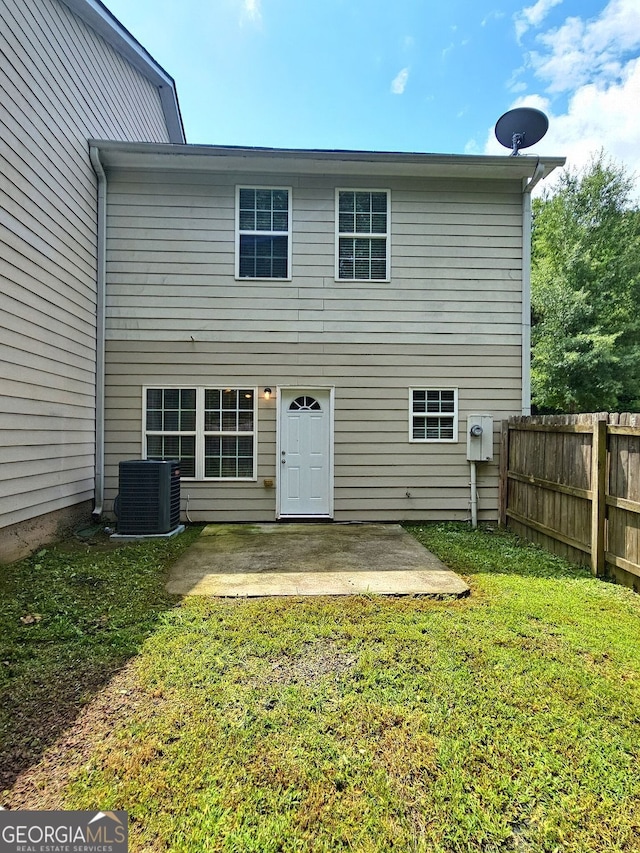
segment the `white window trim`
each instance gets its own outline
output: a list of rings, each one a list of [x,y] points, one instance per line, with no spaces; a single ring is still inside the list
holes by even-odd
[[[414,386],[409,388],[409,442],[422,444],[426,443],[449,444],[457,443],[459,441],[458,430],[458,387],[437,386],[433,385]],[[413,391],[436,391],[440,392],[445,391],[453,391],[454,395],[454,413],[415,413],[413,407]],[[449,439],[443,438],[413,438],[413,421],[414,413],[421,417],[426,416],[441,418],[447,417],[448,418],[453,417],[453,438]]]
[[[240,281],[292,281],[292,187],[288,186],[272,185],[243,184],[235,186],[235,280]],[[270,231],[241,231],[239,222],[240,214],[240,193],[242,189],[257,190],[285,190],[288,194],[288,232]],[[287,262],[288,276],[283,278],[273,277],[258,277],[240,276],[240,234],[254,236],[283,236],[287,235]]]
[[[206,435],[224,435],[225,433],[212,432],[204,429],[205,390],[224,390],[228,388],[240,388],[240,385],[213,385],[199,386],[187,383],[173,384],[168,383],[147,385],[142,387],[142,459],[147,459],[147,443],[146,439],[148,435],[195,435],[195,477],[180,477],[183,482],[219,482],[224,483],[257,482],[257,453],[258,423],[258,388],[250,385],[243,386],[253,391],[254,397],[253,456],[253,477],[204,477],[205,460],[204,448]],[[146,412],[147,390],[172,390],[189,389],[196,389],[196,431],[158,431],[146,429]],[[227,432],[229,436],[241,435],[247,437],[247,433]]]
[[[336,187],[335,193],[335,281],[339,283],[348,282],[388,283],[391,279],[391,190],[386,188],[361,187]],[[339,232],[339,192],[352,192],[385,193],[387,197],[387,228],[385,234]],[[340,237],[386,238],[386,255],[385,259],[386,269],[386,275],[384,279],[340,278],[339,273],[339,241]]]

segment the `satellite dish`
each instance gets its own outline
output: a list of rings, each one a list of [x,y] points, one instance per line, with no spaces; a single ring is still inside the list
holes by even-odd
[[[498,119],[495,128],[495,136],[503,146],[511,149],[511,156],[517,156],[520,149],[530,147],[542,139],[548,130],[549,122],[547,116],[539,110],[532,108],[515,108],[507,112]]]

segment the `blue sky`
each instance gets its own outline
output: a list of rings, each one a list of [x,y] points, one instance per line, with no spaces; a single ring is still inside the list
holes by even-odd
[[[581,168],[601,146],[615,160],[640,176],[640,0],[538,0],[528,3],[511,0],[180,0],[104,0],[109,9],[175,79],[188,141],[193,143],[312,148],[336,148],[449,153],[506,153],[493,138],[493,126],[501,114],[515,106],[528,105],[543,109],[550,117],[550,132],[534,149],[536,153],[567,156],[570,165]]]

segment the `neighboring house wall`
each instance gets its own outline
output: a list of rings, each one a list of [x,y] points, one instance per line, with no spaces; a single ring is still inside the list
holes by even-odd
[[[521,370],[522,202],[521,179],[492,181],[341,175],[328,177],[285,174],[134,172],[110,170],[108,178],[107,331],[106,420],[107,510],[117,491],[117,462],[143,456],[142,386],[210,386],[258,388],[258,453],[256,482],[182,482],[182,495],[192,520],[274,520],[275,492],[263,483],[279,476],[276,448],[277,399],[263,400],[264,386],[335,387],[335,519],[464,519],[469,513],[469,465],[466,459],[466,416],[471,413],[490,413],[497,421],[521,410]],[[235,185],[292,187],[292,280],[235,280]],[[390,189],[391,221],[391,281],[335,281],[335,190],[340,187]],[[457,388],[460,405],[456,443],[413,443],[409,441],[409,387]],[[480,518],[497,517],[497,461],[480,466]]]
[[[57,514],[93,498],[94,478],[96,323],[96,177],[89,160],[88,137],[164,142],[170,139],[157,87],[59,0],[0,0],[0,138],[1,142],[0,223],[0,328],[0,529],[0,560],[15,557],[35,539],[29,532],[22,544],[18,523],[41,517],[43,530]]]

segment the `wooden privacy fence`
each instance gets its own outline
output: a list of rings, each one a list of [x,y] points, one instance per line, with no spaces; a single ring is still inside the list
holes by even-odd
[[[613,577],[640,592],[640,415],[598,413],[580,415],[515,417],[503,423],[500,468],[500,521],[515,532],[572,561],[590,565],[594,575]]]

